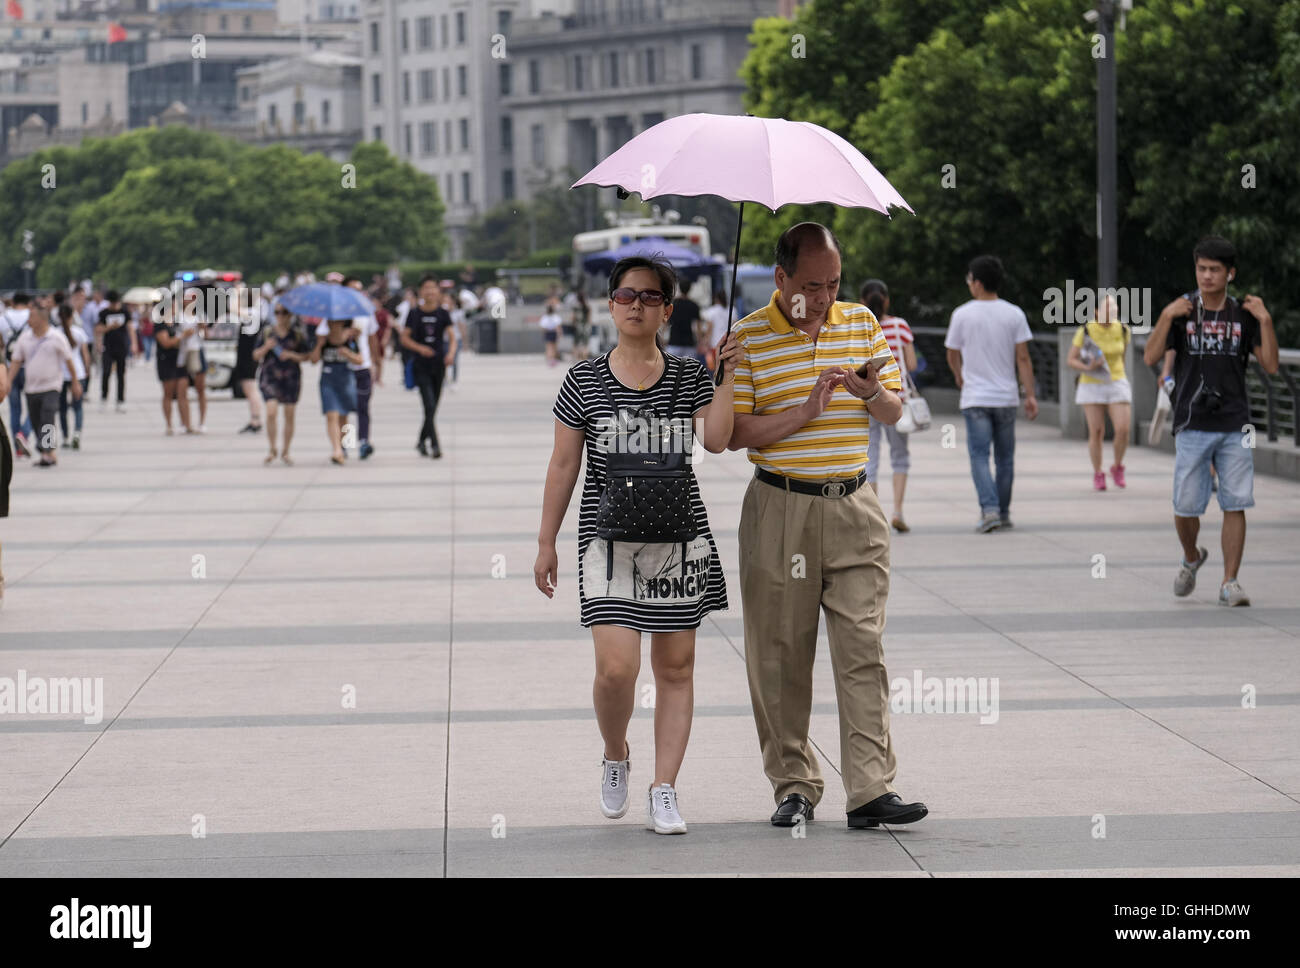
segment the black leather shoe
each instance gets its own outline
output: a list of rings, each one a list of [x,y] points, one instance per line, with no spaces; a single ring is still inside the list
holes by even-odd
[[[903,803],[898,793],[887,793],[852,811],[847,814],[849,828],[878,827],[881,823],[894,824],[907,824],[922,820],[928,813],[928,808],[922,803]]]
[[[780,827],[792,827],[802,822],[812,821],[815,817],[812,803],[802,794],[792,793],[783,798],[771,818],[772,825]]]

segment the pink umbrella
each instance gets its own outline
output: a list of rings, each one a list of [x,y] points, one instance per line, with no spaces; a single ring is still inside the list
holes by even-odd
[[[693,196],[711,194],[740,203],[729,308],[734,305],[744,202],[759,202],[774,212],[782,205],[827,202],[842,206],[870,208],[888,215],[891,205],[916,213],[859,150],[835,133],[810,122],[697,113],[670,118],[642,132],[595,167],[571,187],[588,184],[618,188],[622,199],[636,191],[644,200],[663,195]]]

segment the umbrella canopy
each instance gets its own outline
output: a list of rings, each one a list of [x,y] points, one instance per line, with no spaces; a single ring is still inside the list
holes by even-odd
[[[302,316],[326,319],[351,319],[357,316],[370,315],[374,310],[368,297],[358,290],[331,283],[310,283],[291,290],[280,297],[279,303],[294,313]]]
[[[648,256],[657,254],[664,258],[681,274],[698,277],[700,271],[713,264],[710,260],[691,249],[671,243],[661,237],[644,237],[610,250],[589,254],[583,258],[583,269],[588,272],[608,272],[621,259],[633,256]]]
[[[122,295],[121,302],[129,304],[148,304],[160,300],[163,296],[162,291],[152,287],[135,286],[129,289]]]
[[[858,149],[834,132],[813,123],[742,116],[725,116],[699,113],[670,118],[642,132],[595,167],[572,187],[587,184],[621,188],[647,199],[663,195],[715,195],[737,202],[757,202],[774,211],[782,205],[827,202],[842,206],[871,208],[886,214],[892,205],[913,212],[909,205]]]
[[[757,202],[774,211],[782,205],[827,202],[841,206],[870,208],[888,215],[890,207],[899,207],[915,214],[905,200],[854,146],[830,130],[809,122],[697,113],[668,119],[642,132],[595,167],[571,187],[588,184],[619,188],[621,198],[635,191],[644,199],[665,195],[714,195],[740,203],[728,310],[735,307],[736,281],[745,202]],[[715,380],[721,381],[723,371],[719,366]]]

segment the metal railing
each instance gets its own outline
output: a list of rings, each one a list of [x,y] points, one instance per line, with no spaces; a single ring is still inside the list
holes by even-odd
[[[947,331],[946,327],[926,326],[912,326],[916,349],[926,360],[925,369],[917,377],[917,386],[956,389],[955,381],[946,361],[944,341]],[[1036,395],[1040,402],[1059,403],[1058,334],[1054,333],[1036,333],[1028,346],[1036,385]]]

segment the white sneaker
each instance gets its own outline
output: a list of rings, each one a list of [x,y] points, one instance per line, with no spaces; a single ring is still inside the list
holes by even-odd
[[[624,817],[629,809],[630,800],[628,792],[628,785],[630,773],[630,745],[627,759],[611,761],[602,757],[602,779],[600,808],[603,815],[611,820]]]
[[[205,424],[201,424],[197,433],[206,435],[208,432]]]
[[[1218,604],[1222,606],[1250,606],[1250,600],[1237,580],[1233,579],[1221,586],[1218,600]]]
[[[676,790],[670,785],[665,783],[657,787],[649,788],[647,798],[647,811],[646,828],[652,830],[657,834],[683,834],[687,832],[687,828],[678,811]]]
[[[117,403],[115,409],[117,413],[126,413],[126,406],[122,403]]]

